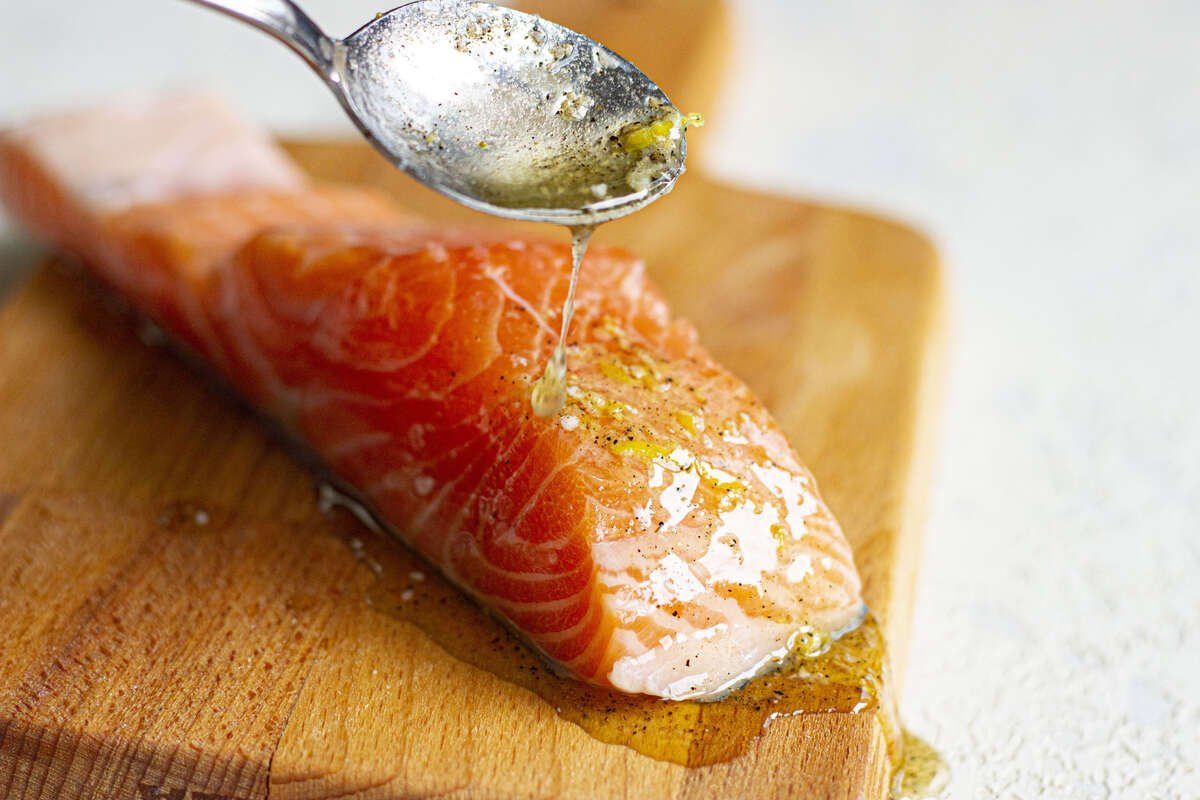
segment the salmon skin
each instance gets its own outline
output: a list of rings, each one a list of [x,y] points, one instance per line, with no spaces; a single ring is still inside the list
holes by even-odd
[[[863,613],[859,580],[846,539],[779,427],[743,383],[711,359],[689,324],[674,318],[637,259],[617,249],[594,248],[585,261],[568,351],[571,368],[566,406],[552,418],[537,418],[530,409],[530,391],[554,346],[571,263],[566,245],[437,230],[366,189],[312,184],[262,134],[243,125],[211,97],[185,95],[130,101],[101,110],[39,120],[0,135],[0,197],[28,228],[73,251],[166,330],[201,355],[249,400],[289,430],[430,562],[563,670],[579,679],[626,692],[672,698],[716,698],[778,663],[799,641],[826,640],[857,624]]]

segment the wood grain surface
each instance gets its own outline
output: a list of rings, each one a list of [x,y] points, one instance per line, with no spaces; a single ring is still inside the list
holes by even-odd
[[[451,656],[415,627],[378,611],[368,599],[378,576],[346,543],[368,534],[346,515],[318,512],[311,477],[246,411],[164,351],[142,343],[129,321],[68,268],[42,268],[0,311],[0,666],[0,798],[166,798],[621,797],[884,798],[888,767],[881,730],[872,716],[831,714],[779,720],[740,759],[693,770],[594,740],[535,695]],[[928,425],[933,408],[940,320],[940,280],[934,253],[924,238],[899,225],[856,212],[748,193],[710,182],[693,170],[670,197],[596,235],[640,252],[679,313],[694,319],[708,348],[763,396],[814,473],[855,548],[868,602],[886,626],[896,669],[902,668],[923,499]],[[412,184],[357,143],[291,143],[291,152],[317,176],[376,184],[432,219],[497,225]],[[547,14],[601,37],[640,62],[653,26],[637,26],[637,16],[712,9],[706,2],[625,2],[594,6],[580,18],[543,2]],[[696,42],[721,40],[719,15],[695,15],[692,43],[650,73],[704,74]]]

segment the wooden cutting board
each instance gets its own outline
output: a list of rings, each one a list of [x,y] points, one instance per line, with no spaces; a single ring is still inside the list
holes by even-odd
[[[124,318],[67,272],[47,265],[17,290],[0,313],[0,638],[0,798],[286,798],[719,797],[884,798],[888,768],[880,726],[871,715],[829,714],[778,720],[736,761],[691,769],[597,741],[527,690],[456,659],[414,626],[381,612],[370,596],[380,578],[347,542],[370,535],[345,515],[323,516],[315,506],[312,477],[241,408],[162,350],[144,345]],[[713,183],[693,169],[670,197],[596,235],[642,253],[678,312],[695,321],[708,348],[764,397],[815,474],[855,548],[868,602],[885,626],[898,676],[904,657],[923,500],[940,322],[940,280],[934,252],[925,239],[900,225],[857,212],[749,193]],[[683,105],[700,108],[726,32],[718,3],[664,0],[639,3],[540,3],[547,15],[592,33],[646,65]],[[373,183],[436,220],[490,224],[404,179],[358,144],[296,142],[289,149],[317,176]],[[685,10],[685,39],[657,39],[659,23]],[[466,608],[473,626],[493,624]]]

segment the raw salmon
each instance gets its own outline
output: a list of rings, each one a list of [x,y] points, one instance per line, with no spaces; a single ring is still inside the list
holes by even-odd
[[[832,637],[857,623],[863,611],[851,550],[804,467],[764,407],[699,345],[693,326],[674,318],[637,259],[619,250],[595,248],[585,261],[568,351],[571,366],[566,407],[545,420],[530,412],[530,391],[553,347],[571,264],[566,245],[436,230],[364,188],[311,185],[275,146],[208,98],[189,96],[142,101],[35,122],[0,136],[0,191],[11,211],[32,230],[79,253],[102,276],[311,449],[415,549],[560,667],[580,679],[622,690],[677,699],[717,697],[776,663],[797,641]]]

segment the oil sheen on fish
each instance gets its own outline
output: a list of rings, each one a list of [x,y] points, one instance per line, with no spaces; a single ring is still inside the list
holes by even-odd
[[[529,394],[554,346],[571,267],[566,244],[437,230],[365,188],[311,184],[268,139],[201,94],[125,101],[101,110],[44,118],[0,135],[0,193],[17,219],[56,244],[78,252],[94,270],[312,450],[430,562],[565,671],[586,682],[667,698],[715,698],[777,662],[802,632],[827,637],[854,625],[861,616],[860,582],[849,546],[802,464],[771,417],[742,382],[711,359],[688,323],[674,319],[636,257],[597,246],[585,261],[568,348],[572,369],[564,408],[545,420],[531,413]]]

